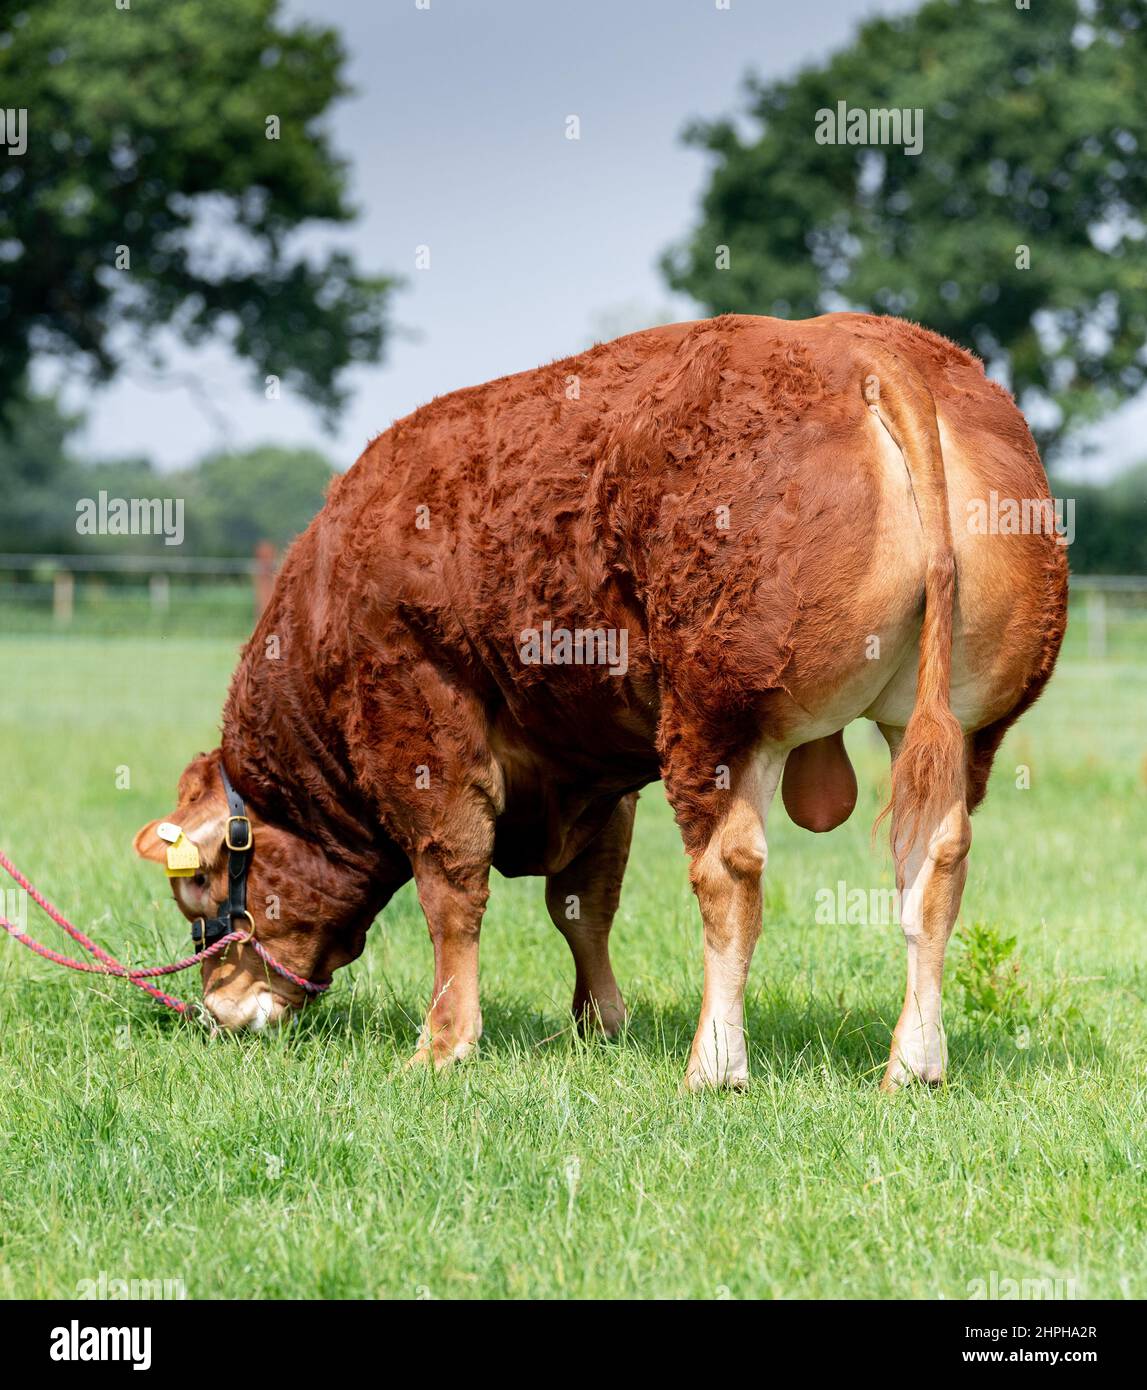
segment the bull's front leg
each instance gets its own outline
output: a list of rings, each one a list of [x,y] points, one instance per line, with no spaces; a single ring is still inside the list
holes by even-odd
[[[433,993],[416,1052],[408,1065],[433,1065],[437,1069],[464,1058],[476,1048],[482,1031],[478,978],[479,935],[488,893],[489,862],[463,869],[453,865],[448,871],[437,858],[423,857],[414,866],[417,889],[433,945],[435,963]]]

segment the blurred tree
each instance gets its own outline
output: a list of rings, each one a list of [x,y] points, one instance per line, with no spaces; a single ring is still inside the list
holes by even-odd
[[[1057,496],[1075,500],[1075,536],[1068,552],[1073,573],[1083,575],[1100,574],[1147,575],[1147,463],[1140,463],[1106,485],[1059,481],[1054,489]]]
[[[847,307],[909,316],[973,349],[1017,394],[1046,450],[1073,425],[1093,418],[1142,388],[1147,370],[1147,242],[1142,214],[1147,195],[1147,0],[1039,0],[1028,9],[984,0],[930,0],[913,15],[867,22],[847,50],[787,81],[748,85],[755,132],[746,134],[728,119],[692,126],[685,138],[716,157],[696,231],[662,260],[670,285],[695,295],[711,312],[763,312],[794,318]],[[818,111],[837,111],[839,101],[850,109],[923,110],[923,151],[913,156],[897,145],[817,143]],[[717,268],[719,246],[729,247],[729,268]],[[1026,245],[1031,268],[1016,268]]]
[[[0,552],[19,553],[74,549],[76,544],[75,513],[68,500],[70,485],[80,470],[68,448],[67,439],[80,421],[63,413],[53,398],[29,395],[11,402],[6,439],[0,442]]]
[[[335,472],[328,460],[316,450],[261,446],[236,453],[217,453],[204,457],[193,471],[172,477],[168,495],[185,497],[189,549],[194,553],[251,556],[257,543],[266,540],[283,547],[307,526],[324,503],[326,490]]]
[[[77,503],[105,492],[109,498],[183,499],[184,505],[184,554],[251,557],[257,542],[267,540],[282,548],[304,529],[324,502],[326,489],[335,472],[329,460],[316,450],[264,445],[241,451],[210,453],[184,471],[160,473],[145,457],[85,462],[78,457],[69,439],[82,423],[81,417],[64,413],[53,397],[30,396],[11,402],[8,434],[0,444],[0,553],[67,553],[81,551],[171,555],[161,536],[87,536],[77,532]]]
[[[378,360],[385,341],[385,310],[392,280],[362,275],[345,252],[305,255],[291,236],[302,224],[347,222],[354,214],[346,198],[347,168],[332,152],[321,122],[331,102],[343,94],[343,49],[332,30],[282,22],[278,0],[132,0],[130,8],[72,0],[0,0],[0,91],[5,109],[17,114],[0,147],[0,423],[18,398],[32,357],[50,354],[105,380],[127,363],[163,369],[157,330],[168,330],[192,345],[221,334],[261,380],[274,374],[329,413],[339,403],[338,375],[349,362]]]

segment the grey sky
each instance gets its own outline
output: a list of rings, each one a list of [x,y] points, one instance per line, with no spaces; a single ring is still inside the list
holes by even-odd
[[[434,395],[553,359],[661,316],[692,318],[696,307],[665,290],[655,263],[662,250],[690,227],[707,166],[704,156],[680,145],[680,129],[689,118],[735,112],[745,71],[783,75],[845,43],[862,17],[911,9],[913,0],[732,0],[728,11],[707,0],[430,0],[430,10],[416,10],[415,0],[287,0],[287,14],[337,26],[344,35],[355,94],[332,114],[336,148],[350,160],[361,221],[325,240],[351,246],[364,266],[406,276],[407,286],[394,302],[402,329],[383,365],[353,374],[353,394],[331,435],[299,401],[266,402],[243,368],[221,351],[176,353],[176,367],[199,378],[209,409],[183,386],[162,389],[126,377],[89,402],[90,426],[82,443],[95,455],[147,454],[166,467],[184,464],[209,447],[272,441],[318,444],[342,467],[349,466],[371,436]],[[1099,438],[1106,467],[1140,458],[1147,406],[1136,404],[1108,422]],[[415,247],[430,246],[431,269],[414,269]],[[581,140],[565,139],[565,119],[580,117]]]

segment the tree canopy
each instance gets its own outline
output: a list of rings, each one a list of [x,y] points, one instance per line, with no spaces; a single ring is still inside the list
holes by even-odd
[[[333,152],[323,122],[329,105],[343,93],[344,52],[334,30],[283,22],[278,0],[130,0],[130,8],[68,0],[0,0],[0,97],[11,118],[0,153],[0,423],[25,391],[30,362],[43,353],[105,381],[126,364],[162,369],[158,334],[168,329],[190,345],[221,336],[262,380],[272,374],[329,413],[339,403],[339,374],[349,363],[377,360],[384,346],[390,279],[361,272],[345,251],[307,252],[296,232],[350,220],[346,166]]]
[[[335,473],[329,460],[316,450],[265,445],[236,452],[216,452],[200,460],[195,468],[163,483],[183,488],[195,554],[226,554],[250,556],[258,542],[270,541],[282,548],[306,527],[324,503],[327,488]]]
[[[268,540],[282,549],[307,526],[322,505],[335,469],[319,450],[265,445],[209,452],[184,470],[158,472],[147,458],[137,457],[88,462],[76,454],[71,438],[83,423],[81,417],[65,415],[51,397],[29,396],[12,404],[9,432],[0,453],[0,493],[6,500],[0,512],[0,554],[106,552],[106,538],[82,535],[77,526],[78,509],[85,499],[97,499],[102,490],[110,498],[182,499],[187,553],[198,556],[229,556],[249,559],[257,543]],[[172,555],[157,535],[117,536],[113,544],[117,553]]]
[[[1055,491],[1065,493],[1075,507],[1076,522],[1075,535],[1069,552],[1072,571],[1078,574],[1147,575],[1147,462],[1133,467],[1108,484],[1062,483]]]
[[[1010,0],[929,0],[915,14],[865,23],[848,49],[788,80],[747,86],[751,130],[731,119],[694,124],[685,137],[715,158],[697,227],[662,262],[670,282],[716,312],[738,311],[801,317],[848,306],[911,317],[977,351],[1017,395],[1045,449],[1057,445],[1069,430],[1139,391],[1147,374],[1147,242],[1142,214],[1147,197],[1147,0],[1035,0],[1024,10]],[[818,111],[836,111],[841,101],[850,109],[923,111],[923,149],[917,156],[894,144],[817,143]]]

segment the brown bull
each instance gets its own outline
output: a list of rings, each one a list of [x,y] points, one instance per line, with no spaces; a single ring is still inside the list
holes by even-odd
[[[940,1009],[942,963],[966,876],[970,821],[1004,731],[1039,694],[1053,669],[1065,623],[1066,555],[1050,523],[1016,535],[986,534],[969,519],[995,493],[1050,521],[1047,482],[1023,416],[974,359],[942,338],[898,320],[842,313],[799,323],[736,315],[641,332],[552,365],[436,399],[374,440],[291,551],[232,681],[219,749],[190,763],[172,817],[200,848],[202,873],[172,882],[185,915],[215,914],[227,897],[221,758],[255,824],[249,898],[256,936],[297,975],[320,979],[360,955],[371,920],[413,873],[435,950],[435,986],[415,1060],[443,1064],[466,1055],[479,1040],[478,943],[490,872],[545,875],[547,907],[575,956],[575,1014],[612,1034],[625,1016],[607,951],[640,787],[662,777],[684,839],[704,926],[705,995],[686,1074],[690,1086],[746,1083],[743,988],[760,925],[767,811],[779,783],[794,821],[824,831],[849,816],[857,790],[840,731],[858,716],[877,721],[892,751],[892,826],[909,975],[884,1084],[941,1078],[947,1061]],[[205,1004],[223,1026],[263,1026],[303,1003],[303,995],[242,946],[205,967]],[[163,860],[154,822],[135,837],[141,856]]]

